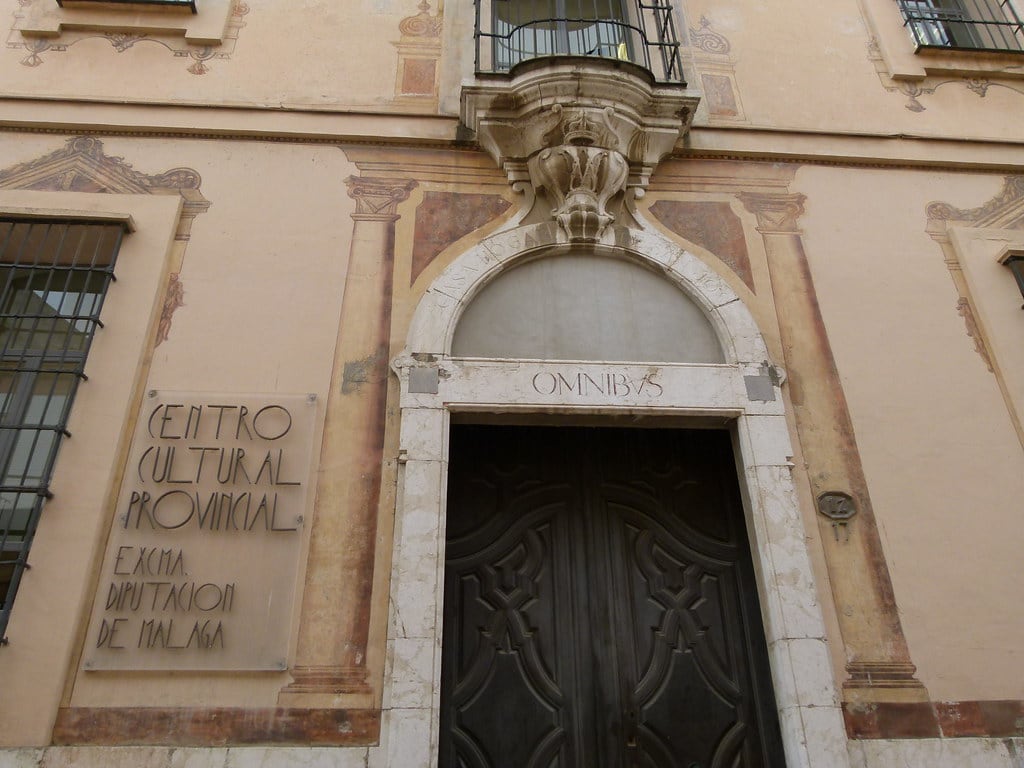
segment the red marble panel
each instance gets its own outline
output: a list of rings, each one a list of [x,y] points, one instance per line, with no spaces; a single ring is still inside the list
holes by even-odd
[[[987,701],[959,701],[857,704],[844,702],[843,709],[848,736],[858,739],[932,738],[937,737],[951,738],[970,737],[1003,738],[1024,736],[1024,700],[991,700]]]
[[[715,116],[730,117],[735,117],[739,115],[738,106],[730,78],[722,75],[701,74],[701,77],[710,114]]]
[[[438,192],[424,192],[423,202],[416,209],[416,227],[412,258],[411,285],[442,250],[457,240],[482,226],[508,210],[512,203],[497,195]]]
[[[728,204],[723,202],[701,202],[660,200],[650,207],[650,211],[660,222],[673,232],[713,253],[734,271],[753,292],[754,286],[746,243],[741,221]]]
[[[843,711],[847,732],[852,739],[931,738],[941,736],[935,711],[932,702],[880,703],[857,704],[848,702],[843,704]]]
[[[1024,702],[1017,700],[992,700],[986,701],[936,702],[936,709],[943,735],[949,737],[1024,737]]]
[[[118,745],[214,746],[264,744],[314,746],[352,746],[375,744],[379,738],[380,711],[374,710],[271,708],[256,709],[238,708],[166,708],[90,707],[88,708],[60,708],[54,728],[53,743],[59,745]]]
[[[433,59],[405,59],[403,68],[402,89],[402,94],[428,96],[433,95],[437,62]]]

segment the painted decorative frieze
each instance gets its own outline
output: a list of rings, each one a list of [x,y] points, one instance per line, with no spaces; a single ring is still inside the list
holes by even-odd
[[[694,66],[698,73],[704,96],[704,105],[707,109],[709,118],[714,121],[743,122],[745,117],[736,80],[735,66],[736,62],[732,55],[732,43],[722,34],[713,28],[712,23],[706,16],[701,16],[699,26],[689,29],[690,48]]]
[[[1007,329],[1016,326],[995,320],[991,315],[994,307],[1004,302],[1005,298],[996,299],[995,285],[1004,285],[1015,303],[1019,297],[1009,272],[993,283],[980,278],[986,271],[981,265],[986,263],[1002,271],[998,254],[1019,245],[1018,232],[1024,228],[1024,175],[1008,175],[998,193],[980,206],[973,208],[960,208],[944,201],[932,201],[926,207],[927,224],[926,231],[942,250],[943,258],[957,294],[955,309],[963,321],[965,333],[988,372],[995,376],[1010,418],[1020,441],[1024,445],[1024,421],[1019,400],[1020,384],[1014,379],[1013,366],[999,361],[1016,359],[1019,342],[1011,336],[1005,336]],[[960,237],[973,232],[973,237],[992,240],[991,252],[981,256],[970,247],[971,237]]]
[[[659,200],[649,208],[651,214],[662,224],[676,234],[710,251],[732,269],[753,292],[755,288],[742,222],[727,202]]]
[[[431,14],[431,4],[426,0],[421,0],[417,7],[418,13],[402,20],[399,25],[401,40],[394,44],[398,52],[398,73],[396,82],[394,102],[411,107],[419,106],[433,109],[436,105],[439,89],[439,75],[441,55],[441,35],[443,27],[443,18],[441,8]]]
[[[95,192],[113,194],[179,194],[184,201],[175,237],[177,241],[155,341],[156,346],[169,339],[174,312],[184,304],[184,284],[180,277],[185,251],[195,217],[209,209],[211,203],[200,191],[202,180],[200,174],[192,168],[180,167],[156,174],[144,174],[120,157],[106,155],[102,140],[89,136],[77,136],[67,140],[64,147],[42,156],[0,171],[0,188],[76,192]]]
[[[799,226],[807,198],[801,193],[738,192],[737,198],[757,220],[757,229],[763,235],[786,367],[790,374],[788,390],[804,455],[814,457],[807,467],[812,491],[819,500],[822,541],[847,658],[843,695],[846,703],[925,702],[929,694],[917,677],[904,633],[853,426],[825,325],[818,305]],[[856,509],[857,525],[849,525]]]
[[[150,24],[139,24],[139,16],[113,4],[98,5],[96,9],[62,9],[49,0],[19,0],[7,44],[9,49],[23,49],[26,53],[19,63],[34,68],[46,63],[43,54],[53,52],[65,53],[83,39],[106,39],[115,53],[123,53],[142,43],[156,43],[167,49],[177,58],[185,58],[191,61],[186,71],[194,75],[206,75],[213,60],[226,60],[231,58],[241,29],[245,26],[244,18],[250,11],[249,5],[241,0],[217,0],[201,15],[166,14],[160,20],[166,32],[154,31]]]

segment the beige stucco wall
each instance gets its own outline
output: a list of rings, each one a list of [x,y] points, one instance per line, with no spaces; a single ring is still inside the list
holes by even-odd
[[[893,50],[913,60],[913,45],[898,16],[891,16],[895,3],[884,0],[846,0],[825,4],[809,4],[796,0],[770,4],[739,2],[718,3],[695,0],[684,5],[689,29],[694,31],[703,17],[731,46],[728,56],[696,58],[694,69],[710,71],[708,62],[731,61],[746,119],[737,126],[860,134],[970,137],[981,140],[1017,140],[1020,132],[1008,122],[990,119],[993,112],[1019,109],[1024,93],[1024,82],[1012,59],[983,68],[977,55],[966,63],[978,62],[977,70],[964,69],[958,74],[895,80],[890,76],[888,64],[870,44],[880,40],[874,29],[884,32]],[[992,78],[994,86],[979,93],[968,88],[970,78]],[[917,104],[921,111],[907,108],[914,88],[922,89]]]
[[[136,373],[155,320],[153,305],[161,285],[180,201],[169,197],[125,196],[112,212],[104,195],[72,195],[74,210],[129,213],[144,232],[124,243],[118,271],[135,290],[108,290],[107,315],[122,314],[128,321],[103,330],[102,339],[96,339],[86,372],[91,381],[79,387],[79,406],[67,423],[73,437],[66,440],[59,466],[52,479],[53,500],[47,504],[37,532],[31,570],[22,581],[22,600],[14,605],[7,635],[10,641],[0,662],[5,691],[17,692],[22,705],[6,712],[0,729],[0,743],[44,743],[66,680],[67,667],[76,647],[82,608],[90,601],[92,562],[105,530],[107,496],[118,472],[123,427],[131,417],[137,393]],[[0,205],[56,210],[69,196],[46,192],[12,193],[4,191],[0,196]]]
[[[237,29],[211,52],[214,58],[204,58],[206,71],[199,75],[188,70],[196,62],[187,52],[205,55],[201,46],[189,46],[180,35],[151,35],[118,50],[102,31],[66,32],[55,38],[42,38],[42,44],[67,45],[67,50],[42,50],[34,67],[23,63],[30,52],[24,44],[40,40],[11,29],[20,10],[18,0],[0,2],[0,24],[8,43],[0,52],[0,90],[8,95],[99,100],[252,106],[270,109],[338,109],[352,106],[377,110],[394,97],[397,57],[393,43],[402,38],[397,26],[403,17],[416,14],[415,4],[393,0],[355,0],[342,5],[325,0],[304,0],[301,4],[250,2],[236,16]],[[64,12],[74,18],[74,9]]]
[[[62,448],[53,483],[55,498],[48,503],[32,552],[33,568],[23,583],[7,634],[11,641],[0,661],[6,691],[19,690],[23,704],[0,720],[0,743],[45,743],[58,701],[73,705],[272,705],[287,676],[278,673],[220,676],[197,675],[76,674],[79,650],[110,522],[110,509],[138,404],[130,399],[147,389],[245,393],[315,394],[320,404],[313,454],[315,462],[332,368],[349,250],[352,202],[339,181],[354,169],[338,148],[238,142],[227,143],[108,138],[104,147],[110,155],[130,158],[136,170],[153,173],[187,165],[201,172],[201,190],[213,204],[195,220],[180,269],[184,303],[173,313],[169,339],[147,353],[161,308],[180,202],[179,196],[2,191],[1,203],[20,208],[37,200],[71,202],[78,211],[80,200],[131,212],[139,229],[126,237],[103,317],[106,327],[97,337],[87,368],[90,381],[80,389],[70,427],[74,435]],[[64,138],[49,136],[5,143],[6,156],[23,160],[61,148]],[[145,281],[133,277],[142,268]]]
[[[799,168],[791,188],[808,196],[803,224],[806,249],[825,324],[848,399],[904,626],[919,676],[937,701],[1020,698],[1022,615],[1007,604],[1006,575],[1015,568],[1014,503],[1021,491],[1021,448],[995,377],[975,350],[956,305],[956,293],[940,248],[926,232],[925,205],[936,199],[970,208],[997,194],[1003,177],[904,170],[839,169],[806,165]],[[340,181],[356,169],[339,147],[263,143],[107,138],[104,149],[148,173],[185,165],[201,172],[203,193],[213,204],[195,219],[179,275],[186,295],[173,317],[170,339],[131,365],[142,388],[235,392],[310,392],[327,401],[346,270],[354,205]],[[64,583],[69,570],[48,567],[80,533],[49,535],[45,522],[32,554],[37,565],[22,591],[12,625],[13,645],[0,656],[0,664],[23,670],[60,658],[32,688],[39,707],[52,710],[60,700],[72,705],[272,705],[286,676],[265,674],[212,678],[186,674],[145,678],[120,674],[63,676],[68,664],[74,666],[104,533],[105,511],[101,500],[84,513],[90,546],[73,561],[83,587],[58,599],[54,612],[29,612],[37,585]],[[746,295],[770,346],[778,349],[770,284],[752,216],[742,212],[757,293],[752,292],[710,252],[702,258]],[[392,344],[399,349],[409,315],[429,281],[476,238],[444,252],[415,286],[397,280]],[[422,203],[424,190],[416,190],[398,228],[396,264],[404,274],[416,236],[412,208]],[[62,146],[63,137],[30,136],[8,143],[13,157],[24,161]],[[2,738],[10,743],[45,740],[45,723],[4,719]],[[53,632],[55,614],[64,614],[62,647],[20,647],[19,638]],[[108,494],[118,465],[107,460],[98,479],[84,480],[98,500]],[[80,467],[64,459],[55,483],[78,483]],[[425,188],[469,192],[478,187],[434,181]],[[116,328],[125,312],[112,303],[105,317]],[[122,448],[131,427],[128,420],[116,434]],[[52,519],[60,515],[60,496],[47,507]],[[150,295],[130,315],[151,312]],[[732,172],[724,165],[706,167],[725,176]],[[79,444],[72,440],[63,455],[73,455]]]
[[[236,12],[224,42],[205,51],[173,35],[149,35],[146,39],[111,42],[102,31],[66,31],[54,38],[27,37],[14,27],[21,10],[17,0],[0,1],[0,30],[7,29],[7,44],[0,52],[0,91],[14,97],[229,106],[291,111],[428,112],[457,115],[459,86],[473,72],[472,0],[448,0],[445,9],[440,107],[429,96],[414,103],[399,98],[401,22],[421,12],[414,0],[358,0],[343,8],[324,0],[308,0],[300,5],[250,2]],[[751,2],[710,3],[694,0],[682,7],[692,44],[683,50],[693,85],[701,86],[699,73],[730,69],[744,113],[739,120],[721,120],[699,112],[697,124],[859,134],[969,137],[980,140],[1014,140],[1018,134],[1012,121],[990,120],[991,112],[1017,109],[1024,94],[1024,80],[1018,68],[976,57],[956,74],[893,79],[894,61],[916,61],[908,34],[891,15],[888,0],[839,0],[826,6],[793,0],[768,6]],[[703,58],[692,32],[704,21],[727,42],[728,53]],[[188,70],[202,60],[202,75]],[[440,2],[434,2],[429,13],[436,15]],[[881,39],[881,53],[870,44]],[[409,55],[432,57],[421,50]],[[427,38],[405,38],[422,44]]]
[[[979,205],[1000,191],[1003,178],[892,170],[880,171],[803,167],[793,185],[809,196],[804,226],[807,249],[818,297],[850,407],[908,642],[921,679],[935,700],[1016,699],[1024,695],[1024,625],[1019,594],[1011,585],[1021,546],[1014,529],[1024,482],[1022,448],[994,375],[976,351],[957,308],[957,294],[940,248],[926,232],[925,205],[937,199],[965,207]]]
[[[143,175],[185,166],[199,172],[210,208],[195,217],[187,245],[172,243],[177,197],[95,196],[81,203],[131,212],[140,229],[128,238],[88,371],[54,480],[55,498],[47,507],[0,659],[2,690],[20,703],[0,716],[0,745],[46,744],[57,706],[275,706],[288,674],[87,674],[76,671],[123,461],[141,395],[146,389],[317,394],[316,459],[332,389],[356,205],[344,183],[350,175],[403,177],[419,182],[397,211],[390,355],[401,352],[416,305],[433,280],[468,250],[509,222],[520,199],[484,154],[455,149],[461,83],[472,75],[471,0],[446,0],[441,99],[396,100],[401,21],[419,12],[416,0],[252,2],[199,75],[183,41],[160,37],[116,49],[109,39],[72,33],[40,43],[37,62],[14,24],[19,0],[0,0],[0,124],[26,130],[0,133],[0,170],[43,157],[80,131],[98,134],[108,157],[121,157]],[[777,303],[758,220],[734,195],[739,178],[795,176],[787,190],[808,196],[799,223],[816,295],[849,409],[911,657],[932,701],[1024,700],[1024,611],[1013,580],[1020,566],[1019,503],[1024,487],[1021,437],[1012,420],[1024,410],[1019,302],[1009,274],[990,267],[1002,243],[1022,245],[1015,234],[953,233],[950,252],[928,235],[927,203],[938,200],[969,210],[994,198],[1021,162],[1019,116],[1024,90],[1019,68],[893,79],[890,72],[915,60],[902,28],[879,39],[889,0],[836,0],[830,3],[689,0],[683,9],[693,44],[684,52],[693,72],[729,72],[744,113],[728,120],[703,110],[639,208],[651,229],[702,259],[747,305],[776,364],[784,360]],[[382,688],[398,443],[397,382],[390,380],[371,634],[371,693],[331,698],[333,704],[379,705]],[[429,192],[499,195],[513,207],[454,240],[412,281],[418,209]],[[654,203],[683,200],[724,203],[740,221],[750,262],[751,286],[711,252],[649,216]],[[805,462],[812,463],[791,416],[795,480],[832,651],[835,682],[844,681],[845,652],[832,596]],[[959,290],[945,262],[958,252],[994,371],[989,370],[958,309]],[[185,303],[173,313],[169,339],[152,349],[166,274],[180,271]],[[728,42],[728,53],[702,56],[691,33],[703,19]],[[0,189],[0,204],[22,206],[33,196]],[[344,497],[328,489],[318,503],[340,505]],[[992,79],[990,87],[970,86],[979,73]],[[175,105],[145,111],[135,104]]]

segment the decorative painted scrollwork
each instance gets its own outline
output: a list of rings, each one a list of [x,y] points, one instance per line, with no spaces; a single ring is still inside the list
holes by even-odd
[[[690,28],[690,34],[694,47],[706,53],[717,54],[728,54],[732,48],[729,40],[719,33],[711,29],[710,21],[703,15],[700,20],[700,27],[696,29]]]

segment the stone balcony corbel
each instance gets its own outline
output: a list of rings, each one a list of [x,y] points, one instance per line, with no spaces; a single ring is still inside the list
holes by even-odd
[[[546,201],[569,241],[596,241],[621,212],[622,191],[637,193],[645,187],[659,162],[670,153],[689,128],[700,96],[683,84],[658,84],[647,70],[625,61],[578,57],[555,57],[527,61],[515,67],[510,75],[462,87],[462,122],[514,184],[524,182],[524,169],[535,194],[529,200]]]

